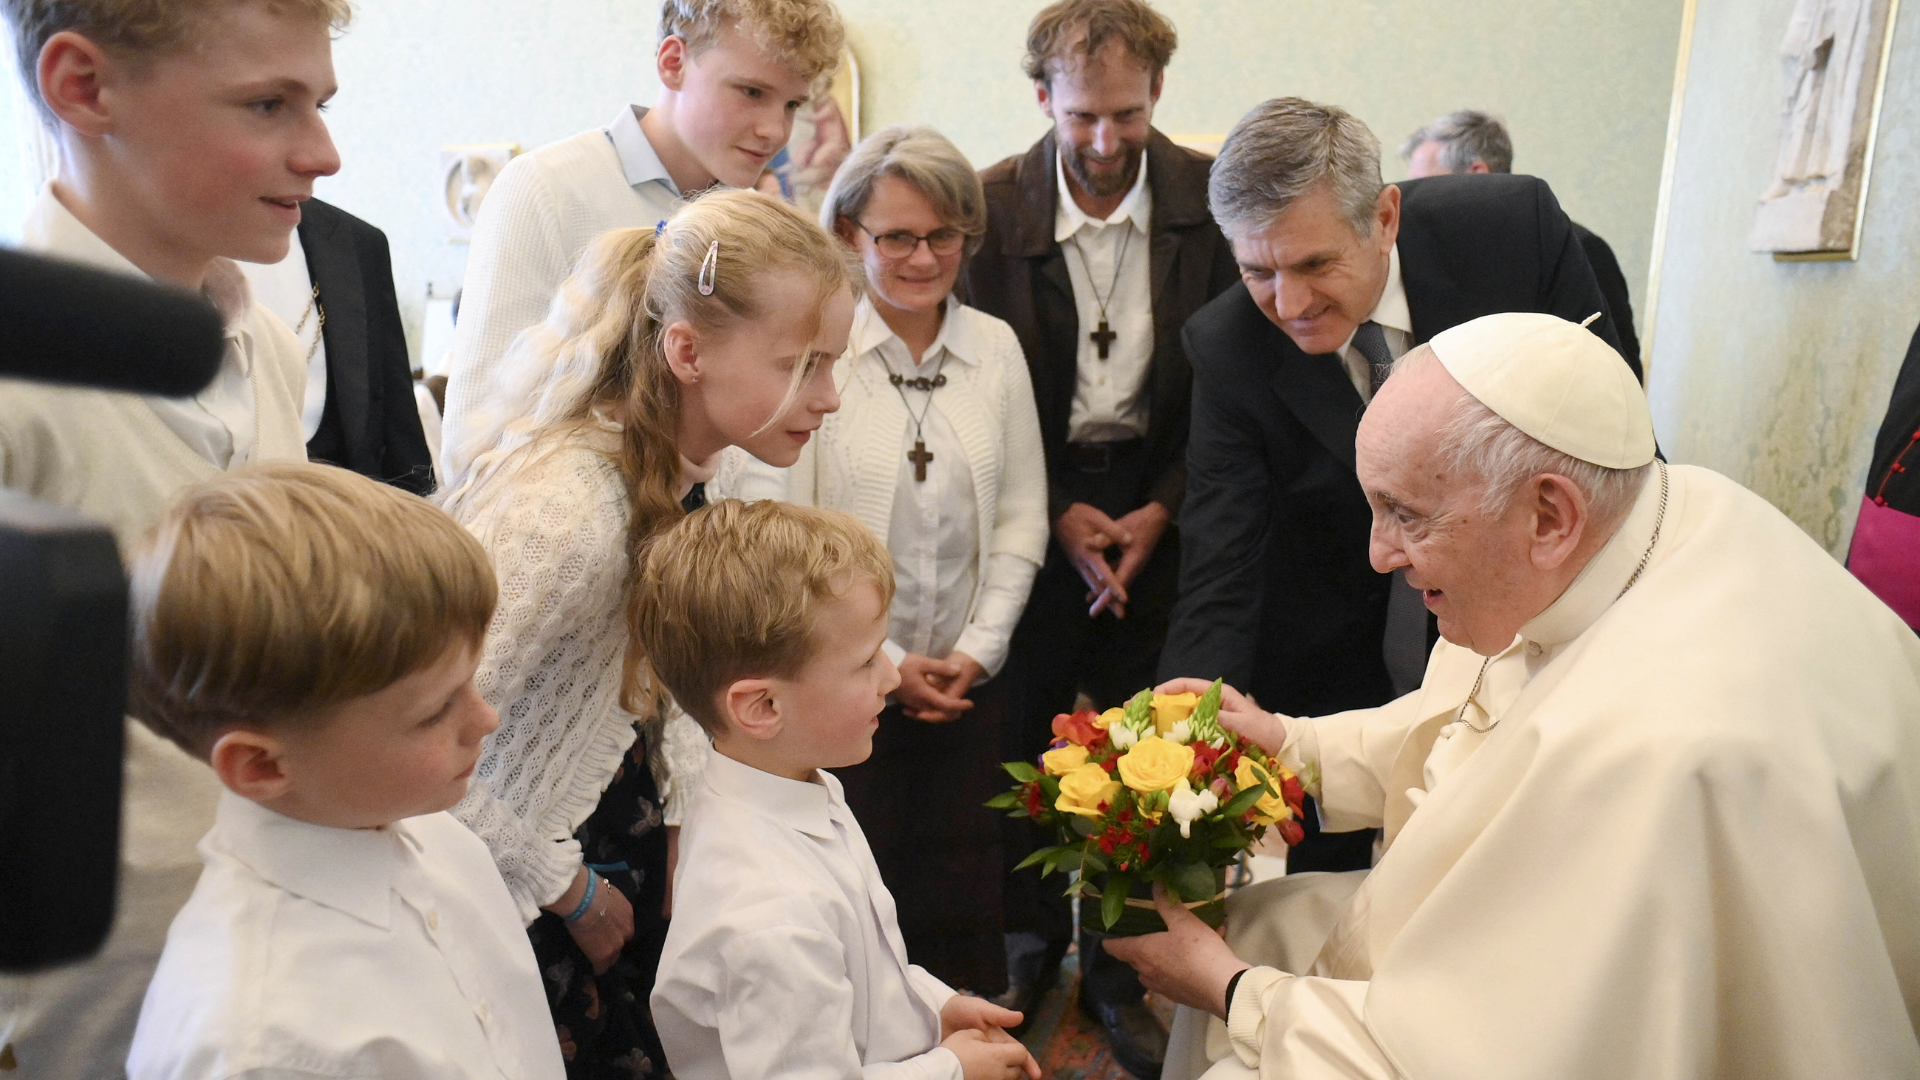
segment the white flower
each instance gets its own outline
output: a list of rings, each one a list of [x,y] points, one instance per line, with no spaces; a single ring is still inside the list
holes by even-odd
[[[1227,744],[1227,739],[1224,734],[1213,739],[1209,744],[1216,750],[1225,751]]]
[[[1123,750],[1130,748],[1138,742],[1140,736],[1134,730],[1123,723],[1115,723],[1109,729],[1109,736],[1111,743],[1116,749]]]
[[[1193,821],[1218,808],[1220,804],[1218,797],[1210,790],[1203,788],[1196,793],[1183,776],[1169,794],[1168,811],[1179,824],[1182,838],[1190,838],[1190,826]]]
[[[1191,741],[1192,736],[1190,723],[1186,720],[1181,720],[1173,725],[1171,729],[1163,736],[1167,741],[1180,745],[1185,745]]]

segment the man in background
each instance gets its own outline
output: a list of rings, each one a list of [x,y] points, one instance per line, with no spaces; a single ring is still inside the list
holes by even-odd
[[[1051,740],[1051,720],[1085,694],[1100,708],[1117,705],[1152,682],[1178,583],[1179,543],[1172,522],[1183,500],[1191,375],[1178,334],[1187,318],[1234,282],[1232,257],[1205,204],[1209,158],[1176,145],[1150,125],[1177,38],[1173,25],[1141,0],[1064,0],[1041,11],[1031,24],[1024,69],[1053,128],[1026,152],[984,171],[989,230],[964,274],[968,302],[1014,327],[1032,374],[1047,466],[1052,542],[1011,645],[1005,749],[1010,758],[1031,759]],[[1072,932],[1062,885],[1027,869],[1010,881],[1005,892],[1011,986],[1003,1005],[1026,1012],[1057,971]],[[1137,1077],[1159,1076],[1166,1030],[1142,1003],[1143,990],[1131,969],[1106,957],[1094,936],[1083,935],[1081,1007],[1104,1027],[1117,1060]],[[1009,838],[1007,853],[1015,862],[1034,846],[1031,828]]]
[[[1501,118],[1477,110],[1460,110],[1443,116],[1415,131],[1400,146],[1399,155],[1408,162],[1410,179],[1449,174],[1511,173],[1513,154],[1511,139]],[[1614,253],[1607,242],[1577,222],[1571,226],[1589,262],[1611,315],[1622,353],[1637,376],[1643,378],[1639,343],[1636,335],[1627,284]]]

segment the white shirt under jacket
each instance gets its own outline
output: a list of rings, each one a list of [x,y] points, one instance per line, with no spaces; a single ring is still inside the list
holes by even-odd
[[[680,840],[672,919],[651,1000],[652,1015],[675,1075],[686,1080],[962,1080],[960,1060],[940,1042],[939,1013],[954,992],[924,969],[909,964],[894,905],[836,777],[817,771],[812,782],[795,781],[759,770],[715,752]]]
[[[617,228],[654,227],[681,206],[681,194],[639,125],[646,109],[629,105],[610,124],[549,144],[509,161],[484,198],[472,237],[448,373],[443,424],[443,447],[450,457],[460,461],[469,418],[487,397],[500,362],[517,335],[545,319],[557,292],[596,238]]]
[[[381,829],[333,829],[288,818],[227,792],[222,794],[214,828],[199,846],[207,867],[168,935],[166,949],[147,995],[127,1066],[131,1080],[211,1080],[380,1077],[384,1080],[558,1080],[565,1074],[557,1038],[529,941],[483,843],[445,812],[405,819]]]
[[[1389,272],[1381,295],[1365,320],[1380,324],[1391,355],[1396,361],[1412,349],[1413,329],[1409,305],[1404,286],[1397,243],[1390,250]],[[1338,351],[1346,372],[1363,402],[1370,402],[1372,394],[1371,362],[1353,344],[1352,333]]]
[[[1149,266],[1151,242],[1150,223],[1152,194],[1143,157],[1136,182],[1113,213],[1103,220],[1090,217],[1073,201],[1061,162],[1056,154],[1057,201],[1055,239],[1064,251],[1079,324],[1076,351],[1076,388],[1069,412],[1068,441],[1105,442],[1144,437],[1149,423],[1148,377],[1155,339]],[[1107,297],[1105,316],[1114,335],[1104,360],[1090,336],[1102,323],[1101,296]]]
[[[1653,534],[1660,484],[1654,473],[1630,515],[1569,589],[1493,662],[1463,726],[1457,719],[1484,658],[1443,641],[1435,648],[1421,689],[1381,708],[1292,721],[1285,757],[1302,770],[1331,830],[1383,825],[1388,846],[1307,976],[1256,967],[1240,980],[1230,1014],[1232,1051],[1263,1077],[1606,1078],[1920,1077],[1920,640],[1789,520],[1753,493],[1706,469],[1674,465],[1667,514],[1643,576],[1621,596]]]
[[[941,658],[957,650],[977,660],[991,677],[1004,665],[1010,640],[1044,555],[1048,534],[1045,475],[1037,414],[1027,363],[1010,325],[949,297],[940,332],[916,367],[905,344],[864,298],[857,309],[846,356],[835,372],[842,403],[805,447],[797,465],[782,471],[748,459],[741,470],[725,470],[718,494],[749,498],[768,497],[852,513],[888,543],[897,580],[886,649],[896,662],[907,652]],[[923,482],[905,455],[915,444],[914,417],[927,410],[922,435],[933,457]],[[931,392],[894,387],[888,374],[932,377],[938,370],[948,384]]]

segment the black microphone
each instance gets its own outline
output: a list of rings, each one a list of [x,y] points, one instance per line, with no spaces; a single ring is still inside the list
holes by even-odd
[[[0,376],[176,397],[192,395],[204,388],[217,372],[224,350],[224,327],[219,313],[198,294],[135,277],[0,248]]]

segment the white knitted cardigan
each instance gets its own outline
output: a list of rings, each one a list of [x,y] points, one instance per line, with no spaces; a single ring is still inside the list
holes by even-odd
[[[499,604],[487,634],[475,686],[500,715],[500,725],[484,744],[468,793],[452,812],[486,842],[525,921],[566,891],[583,860],[574,833],[592,813],[635,738],[639,718],[619,707],[620,686],[628,634],[626,620],[630,502],[607,435],[597,431],[527,459],[493,483],[491,495],[458,514],[489,551],[499,578]],[[651,758],[667,824],[678,824],[710,749],[705,732],[661,696],[664,731]]]

